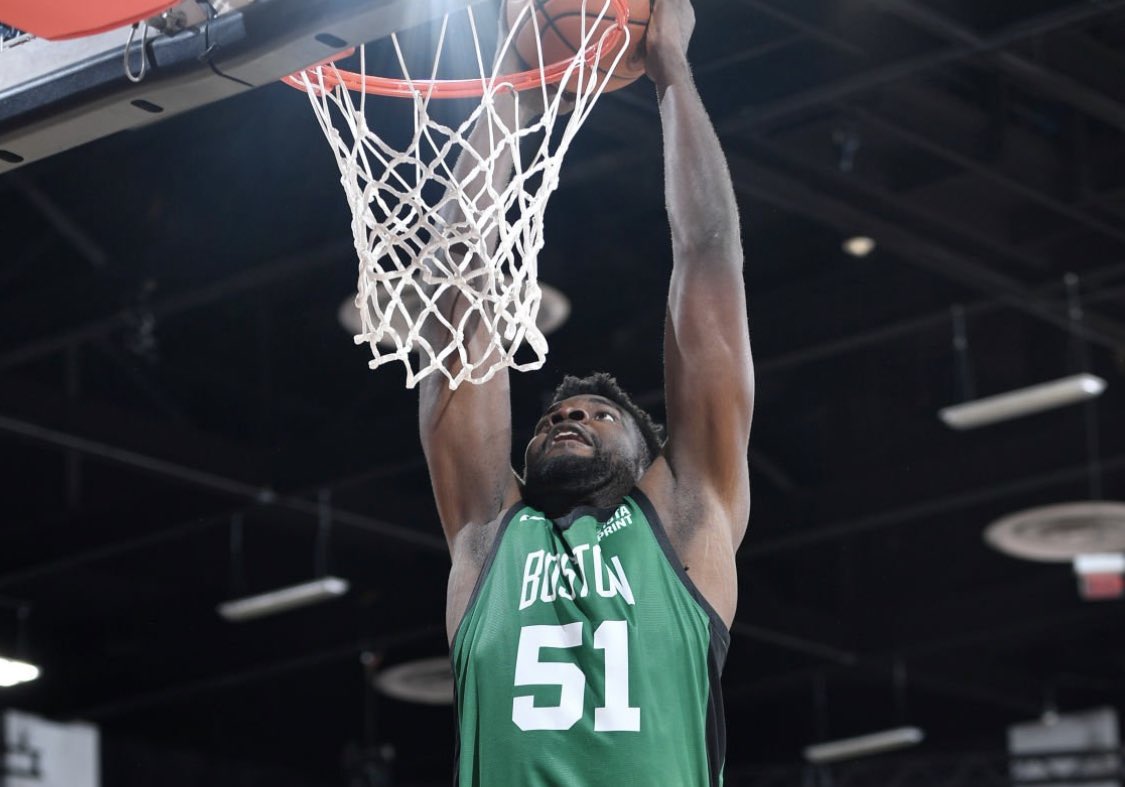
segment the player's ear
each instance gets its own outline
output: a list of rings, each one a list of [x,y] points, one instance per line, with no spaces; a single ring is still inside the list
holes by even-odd
[[[651,451],[647,441],[638,426],[637,430],[638,448],[638,463],[639,467],[638,476],[638,480],[651,467],[659,454],[654,455]]]
[[[630,417],[631,429],[636,450],[641,462],[643,462],[648,453],[648,446],[640,426],[634,418]]]

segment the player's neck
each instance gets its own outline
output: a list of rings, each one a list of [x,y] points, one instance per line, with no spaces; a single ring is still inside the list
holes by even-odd
[[[533,488],[525,487],[523,491],[524,502],[538,510],[551,519],[560,519],[580,507],[607,508],[616,507],[635,485],[635,478],[611,478],[606,483],[588,489],[560,488]]]

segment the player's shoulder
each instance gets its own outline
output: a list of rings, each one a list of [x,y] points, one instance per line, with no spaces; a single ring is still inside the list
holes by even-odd
[[[707,483],[693,483],[691,479],[677,478],[664,459],[660,457],[638,483],[638,488],[648,497],[653,511],[665,533],[674,553],[668,558],[678,560],[690,572],[691,582],[729,627],[737,606],[737,566],[734,557],[746,525],[739,525],[736,517],[744,515],[731,509]]]
[[[691,541],[696,535],[714,530],[725,533],[733,532],[738,520],[745,520],[748,514],[749,500],[726,500],[704,480],[684,474],[676,475],[664,456],[660,456],[652,464],[638,483],[638,488],[648,499],[673,543]]]

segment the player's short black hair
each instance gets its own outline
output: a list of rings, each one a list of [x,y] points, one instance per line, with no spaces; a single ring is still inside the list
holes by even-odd
[[[646,466],[652,463],[662,452],[664,431],[647,412],[634,403],[630,396],[622,389],[614,377],[608,373],[598,372],[582,378],[570,375],[566,376],[556,389],[551,402],[551,406],[567,398],[584,395],[597,395],[612,401],[631,416],[643,439],[647,453]]]

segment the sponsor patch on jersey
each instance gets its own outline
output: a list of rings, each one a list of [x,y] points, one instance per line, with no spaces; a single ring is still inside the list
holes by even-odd
[[[597,538],[599,542],[611,535],[626,527],[632,523],[632,514],[628,506],[622,505],[616,511],[605,523],[600,526],[597,532]]]

